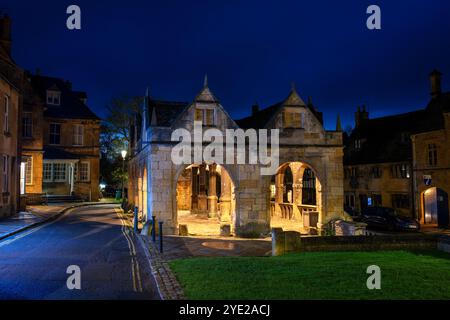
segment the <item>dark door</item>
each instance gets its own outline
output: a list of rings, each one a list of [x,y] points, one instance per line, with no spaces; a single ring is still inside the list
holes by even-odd
[[[443,190],[438,188],[436,193],[437,207],[437,211],[438,225],[441,227],[447,227],[449,224],[449,215],[448,198],[448,194]]]

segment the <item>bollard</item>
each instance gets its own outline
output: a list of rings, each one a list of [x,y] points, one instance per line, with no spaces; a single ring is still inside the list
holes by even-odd
[[[154,242],[156,242],[156,217],[154,216],[152,216],[152,232],[151,230],[152,240]]]
[[[138,232],[138,207],[134,207],[134,231],[137,232]]]
[[[163,222],[161,221],[159,221],[159,249],[160,253],[163,253],[163,232],[162,228]]]

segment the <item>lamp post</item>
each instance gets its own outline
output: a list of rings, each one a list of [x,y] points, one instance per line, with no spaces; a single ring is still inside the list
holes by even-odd
[[[124,181],[125,165],[125,160],[127,153],[127,151],[126,150],[122,150],[121,153],[123,161],[122,166],[122,198],[122,206],[124,203]]]

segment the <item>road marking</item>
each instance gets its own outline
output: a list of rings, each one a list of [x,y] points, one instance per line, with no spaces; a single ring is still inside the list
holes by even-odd
[[[136,250],[133,241],[131,237],[131,224],[124,216],[120,209],[114,208],[115,211],[119,218],[121,222],[122,226],[121,230],[127,242],[130,253],[131,259],[131,265],[133,285],[133,290],[136,292],[143,292],[141,277],[140,272],[139,263],[136,258]]]

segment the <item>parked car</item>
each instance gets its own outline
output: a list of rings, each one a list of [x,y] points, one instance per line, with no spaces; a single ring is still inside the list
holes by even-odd
[[[411,218],[405,217],[398,215],[395,209],[387,207],[369,207],[362,210],[361,215],[361,221],[368,224],[368,228],[376,228],[383,229],[391,231],[399,230],[406,231],[418,231],[420,228],[420,224],[415,220]]]
[[[353,208],[349,206],[344,205],[344,212],[351,216],[352,217],[354,221],[356,221],[360,219],[360,212]]]

